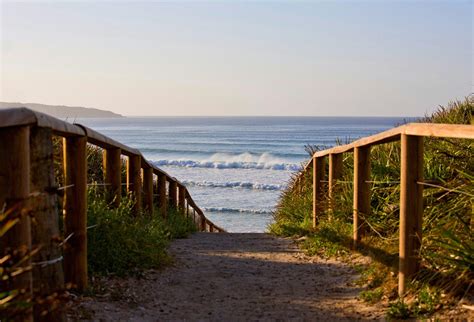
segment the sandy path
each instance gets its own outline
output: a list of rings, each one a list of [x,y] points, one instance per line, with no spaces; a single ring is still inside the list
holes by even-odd
[[[117,279],[110,281],[109,294],[102,298],[89,299],[81,304],[81,315],[97,320],[110,321],[182,321],[209,320],[218,321],[313,320],[336,320],[379,319],[383,318],[383,310],[368,306],[356,298],[360,290],[351,283],[358,276],[346,265],[339,262],[306,257],[298,249],[291,240],[279,238],[266,234],[220,234],[198,233],[187,239],[177,240],[170,246],[170,252],[176,257],[176,264],[162,271],[147,272],[144,277],[123,280]]]

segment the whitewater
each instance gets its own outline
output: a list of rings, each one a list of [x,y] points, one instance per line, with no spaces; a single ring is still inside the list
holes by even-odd
[[[211,220],[231,232],[264,232],[272,220],[272,215],[280,195],[285,188],[292,172],[297,171],[308,158],[305,145],[317,145],[323,147],[333,146],[337,140],[346,141],[369,135],[385,130],[403,122],[404,118],[308,117],[129,117],[105,119],[81,119],[75,120],[119,141],[138,149],[153,163],[177,178],[187,186],[193,198]]]

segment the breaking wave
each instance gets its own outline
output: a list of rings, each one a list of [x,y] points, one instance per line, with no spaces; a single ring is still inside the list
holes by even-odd
[[[240,213],[244,213],[263,214],[271,214],[273,210],[269,209],[250,209],[236,208],[216,207],[210,207],[206,208],[203,208],[204,211],[211,212],[223,212]]]
[[[261,183],[243,182],[238,181],[232,182],[213,182],[207,181],[199,182],[183,180],[182,183],[188,186],[210,187],[223,188],[241,188],[245,189],[266,190],[276,191],[284,189],[284,185],[278,184],[265,184]]]
[[[262,155],[258,156],[248,153],[244,153],[237,155],[232,155],[224,153],[217,153],[208,159],[199,161],[195,160],[186,160],[182,159],[174,160],[159,160],[154,162],[155,165],[160,166],[173,166],[193,168],[204,168],[227,169],[259,169],[280,170],[297,171],[302,167],[298,164],[286,162],[268,153],[263,153]]]

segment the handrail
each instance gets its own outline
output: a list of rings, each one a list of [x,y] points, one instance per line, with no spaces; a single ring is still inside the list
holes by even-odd
[[[313,226],[317,228],[319,217],[326,210],[332,211],[335,191],[334,186],[341,176],[343,164],[341,154],[346,153],[354,153],[353,206],[353,239],[354,249],[358,246],[362,233],[363,215],[370,213],[370,150],[371,146],[397,141],[401,141],[400,198],[400,234],[399,257],[399,283],[398,287],[399,295],[403,296],[405,292],[406,281],[419,269],[419,258],[418,254],[421,244],[421,226],[423,210],[423,187],[425,183],[423,179],[423,137],[441,138],[474,139],[474,125],[437,124],[433,123],[409,123],[377,134],[359,139],[351,143],[315,152],[310,159],[304,166],[293,182],[292,190],[302,186],[302,178],[308,171],[312,170],[313,202]],[[329,179],[325,181],[326,171],[325,158],[329,157]],[[324,196],[327,189],[329,203],[325,203]],[[327,183],[327,187],[323,184]]]
[[[428,137],[438,137],[468,139],[474,139],[474,126],[470,125],[437,124],[435,123],[409,123],[404,125],[381,132],[371,136],[365,137],[344,145],[337,146],[314,153],[312,158],[304,165],[299,175],[303,175],[313,164],[313,158],[328,156],[332,154],[340,154],[353,151],[357,147],[376,145],[398,141],[400,140],[401,135],[408,135]]]
[[[15,226],[6,235],[7,244],[2,246],[30,251],[32,236],[35,238],[34,243],[42,246],[36,258],[49,259],[60,251],[52,241],[59,232],[56,195],[60,189],[54,183],[54,166],[53,135],[63,137],[63,160],[64,172],[63,203],[65,243],[63,260],[64,264],[53,261],[54,269],[58,273],[51,274],[34,267],[31,274],[31,257],[27,257],[21,263],[21,267],[27,272],[11,282],[10,289],[22,290],[23,297],[29,301],[32,297],[32,285],[48,294],[64,288],[66,282],[79,291],[85,290],[88,284],[87,261],[87,143],[100,147],[104,150],[104,188],[109,192],[106,196],[113,208],[120,204],[122,185],[121,181],[122,169],[122,155],[127,156],[127,191],[135,200],[133,212],[135,216],[142,212],[152,216],[156,202],[162,216],[166,218],[169,204],[189,216],[192,207],[194,223],[199,231],[216,232],[226,232],[223,228],[216,225],[206,217],[202,209],[197,206],[184,184],[144,158],[140,151],[112,139],[81,124],[73,124],[27,108],[0,109],[0,209],[26,209],[30,211],[22,211]],[[22,214],[30,214],[35,220],[35,225],[31,224],[30,216]],[[41,198],[33,202],[28,202],[33,198]]]
[[[11,127],[25,125],[42,127],[52,129],[54,134],[65,137],[72,136],[86,136],[87,142],[104,149],[120,149],[122,154],[129,156],[141,156],[141,168],[152,168],[154,173],[159,173],[165,175],[168,181],[175,181],[180,185],[185,186],[181,182],[153,164],[145,159],[139,150],[132,148],[88,127],[78,123],[70,123],[56,118],[47,114],[31,110],[25,107],[18,108],[9,108],[0,110],[0,128]],[[199,213],[203,220],[213,227],[215,231],[221,232],[225,232],[224,229],[216,225],[206,218],[203,212],[194,202],[188,192],[186,199],[192,200],[191,206]]]
[[[331,154],[337,154],[351,151],[355,148],[371,145],[376,145],[400,140],[400,135],[408,135],[428,137],[441,137],[467,139],[474,139],[474,126],[470,125],[437,124],[428,123],[410,123],[371,136],[365,137],[345,145],[335,147],[314,153],[313,157],[322,157]]]

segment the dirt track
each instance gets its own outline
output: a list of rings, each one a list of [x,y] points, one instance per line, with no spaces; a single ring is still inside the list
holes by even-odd
[[[187,239],[175,240],[169,249],[176,259],[175,265],[162,271],[147,272],[141,279],[114,279],[108,282],[109,293],[101,299],[83,301],[78,311],[83,318],[106,321],[183,321],[208,320],[219,321],[312,320],[328,320],[383,319],[384,315],[382,308],[371,307],[356,299],[360,289],[353,285],[352,281],[358,277],[346,264],[332,260],[328,261],[304,256],[291,240],[279,238],[266,234],[221,234],[197,233]]]

